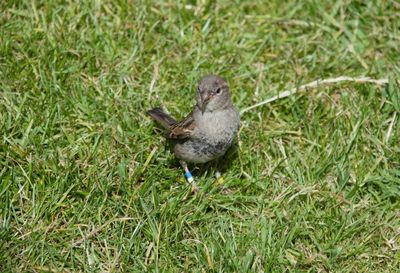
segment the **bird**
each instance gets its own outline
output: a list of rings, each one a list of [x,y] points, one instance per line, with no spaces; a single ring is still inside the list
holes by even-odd
[[[187,163],[192,163],[196,164],[205,163],[219,158],[225,154],[228,149],[235,141],[240,125],[240,115],[231,98],[231,93],[226,80],[219,76],[215,75],[208,75],[201,78],[195,93],[195,97],[196,103],[192,110],[185,118],[180,121],[176,120],[159,108],[154,108],[146,112],[165,129],[165,138],[172,140],[174,154],[179,161],[185,172],[185,176],[188,182],[192,184],[192,190],[197,192],[198,188],[193,177],[189,170]]]

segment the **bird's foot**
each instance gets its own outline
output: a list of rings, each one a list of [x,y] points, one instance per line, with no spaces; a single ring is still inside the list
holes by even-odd
[[[224,179],[220,172],[218,171],[215,172],[215,177],[217,184],[222,184],[224,183]]]
[[[234,191],[228,188],[227,188],[223,185],[224,183],[224,179],[220,172],[218,171],[216,171],[215,174],[216,182],[219,186],[222,194],[227,195],[229,195],[233,193]]]

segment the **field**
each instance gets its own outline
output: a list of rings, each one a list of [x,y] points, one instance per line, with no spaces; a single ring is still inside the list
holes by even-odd
[[[174,1],[32,1],[23,0],[0,2],[0,272],[400,272],[400,3],[395,1],[190,1],[178,3]],[[349,81],[320,84],[243,112],[238,142],[220,162],[206,166],[191,166],[200,191],[192,194],[181,169],[155,124],[146,114],[146,110],[161,105],[177,118],[183,118],[194,105],[194,93],[199,78],[210,73],[223,76],[231,87],[234,103],[242,110],[283,92],[317,80],[351,77]],[[369,77],[383,82],[357,82],[351,78]],[[215,170],[221,170],[223,179],[215,180]]]

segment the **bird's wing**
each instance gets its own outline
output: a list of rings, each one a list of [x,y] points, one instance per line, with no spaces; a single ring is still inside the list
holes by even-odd
[[[166,129],[170,129],[177,121],[164,112],[159,108],[154,108],[146,112],[153,118],[153,119],[157,121]]]
[[[172,125],[168,133],[167,132],[167,137],[173,139],[183,139],[188,137],[191,136],[195,128],[195,121],[193,117],[193,112],[191,112],[187,117],[180,121]]]

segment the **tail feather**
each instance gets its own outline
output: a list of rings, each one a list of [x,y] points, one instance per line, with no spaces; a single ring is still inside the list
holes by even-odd
[[[164,112],[159,108],[154,108],[146,112],[152,117],[152,118],[158,122],[166,129],[170,129],[172,125],[174,125],[177,121]]]

